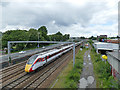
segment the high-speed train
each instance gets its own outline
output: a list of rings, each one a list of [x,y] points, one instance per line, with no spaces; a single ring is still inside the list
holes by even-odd
[[[61,48],[57,49],[50,50],[42,53],[36,54],[30,57],[27,62],[25,68],[25,72],[32,72],[36,70],[38,68],[44,65],[45,64],[46,64],[54,59],[67,52],[71,50],[73,46],[73,44],[67,46],[65,46]],[[79,43],[76,43],[77,46]]]

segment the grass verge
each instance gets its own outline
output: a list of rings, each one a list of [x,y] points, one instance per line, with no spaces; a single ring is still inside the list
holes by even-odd
[[[97,82],[96,85],[97,88],[114,88],[118,89],[118,84],[116,80],[115,81],[112,75],[111,77],[110,67],[109,63],[107,61],[105,62],[101,60],[101,54],[97,54],[94,49],[95,48],[92,48],[91,53],[90,53],[93,64],[95,77]]]
[[[76,60],[74,68],[73,67],[73,60],[71,60],[61,73],[57,78],[59,80],[55,83],[54,81],[55,84],[53,88],[77,88],[78,85],[77,85],[80,78],[80,75],[82,71],[83,63],[83,58],[84,54],[87,49],[83,49],[82,51],[78,50],[80,51],[76,54],[75,60]]]

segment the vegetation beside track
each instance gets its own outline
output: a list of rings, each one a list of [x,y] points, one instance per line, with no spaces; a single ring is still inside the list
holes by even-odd
[[[1,49],[5,51],[7,51],[7,45],[8,41],[67,41],[69,39],[70,35],[68,34],[63,35],[62,33],[58,31],[57,33],[50,35],[48,35],[48,30],[46,26],[41,26],[41,27],[37,29],[31,28],[28,30],[9,30],[5,32],[4,33],[0,32],[0,35],[2,43],[2,47]],[[26,49],[38,47],[38,44],[39,43],[15,43],[11,44],[11,52],[20,51]],[[42,46],[40,47],[45,46],[49,44],[46,43],[42,44],[39,44],[39,46]]]
[[[83,49],[82,51],[78,50],[80,51],[76,54],[75,60],[75,62],[76,60],[75,65],[73,69],[73,60],[71,60],[67,66],[66,68],[65,66],[65,68],[57,78],[58,80],[59,81],[55,82],[54,81],[55,85],[53,88],[77,88],[78,85],[77,85],[80,78],[80,75],[82,71],[83,65],[83,60],[84,54],[87,49]]]
[[[106,60],[106,62],[101,60],[101,54],[97,54],[94,48],[92,48],[91,51],[90,56],[91,54],[91,59],[93,63],[95,77],[97,82],[96,84],[97,88],[118,88],[118,84],[116,80],[115,81],[112,75],[111,76],[110,66],[108,62]],[[90,44],[92,44],[91,42]]]

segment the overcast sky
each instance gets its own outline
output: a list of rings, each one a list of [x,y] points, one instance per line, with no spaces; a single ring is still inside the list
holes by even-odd
[[[48,30],[48,34],[52,34],[57,32],[58,31],[62,32],[64,34],[70,34],[70,36],[86,36],[88,37],[92,35],[95,36],[103,34],[106,34],[110,36],[117,36],[118,34],[118,0],[35,0],[2,0],[2,2],[0,5],[0,9],[2,6],[2,11],[0,15],[0,17],[3,19],[0,19],[0,31],[4,32],[8,30],[19,29],[24,29],[29,30],[30,28],[34,28],[38,29],[40,26],[44,25],[46,26]]]

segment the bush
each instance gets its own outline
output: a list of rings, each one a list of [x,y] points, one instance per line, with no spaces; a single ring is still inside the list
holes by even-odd
[[[94,71],[96,75],[97,79],[96,77],[98,84],[99,82],[99,87],[97,88],[118,88],[117,85],[118,85],[116,81],[114,80],[113,76],[111,76],[110,70],[110,66],[108,62],[106,60],[106,63],[101,60],[101,54],[99,54],[95,53],[93,49],[92,50],[91,54],[91,58],[93,61]]]
[[[77,86],[75,82],[73,81],[75,80],[70,80],[66,81],[66,88],[77,88]]]
[[[80,46],[80,48],[83,48],[83,46]]]
[[[78,82],[78,81],[80,77],[80,75],[78,71],[76,70],[72,70],[69,75],[68,77],[69,79],[75,81],[73,82]]]
[[[83,51],[79,51],[76,57],[75,58],[75,62],[76,60],[74,68],[72,69],[66,77],[66,82],[65,80],[66,85],[65,83],[67,89],[68,88],[77,88],[77,85],[80,78],[81,70],[82,72],[83,62],[83,57],[84,53],[86,50],[85,48]],[[80,53],[81,52],[83,53]]]

